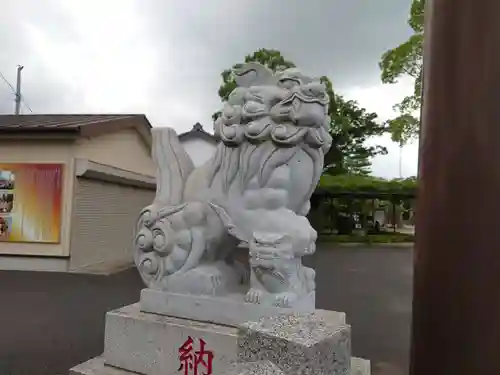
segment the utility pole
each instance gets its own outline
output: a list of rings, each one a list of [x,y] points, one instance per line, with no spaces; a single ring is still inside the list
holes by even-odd
[[[21,72],[24,67],[20,65],[18,65],[17,70],[17,82],[15,96],[15,114],[18,115],[20,114],[21,100]]]

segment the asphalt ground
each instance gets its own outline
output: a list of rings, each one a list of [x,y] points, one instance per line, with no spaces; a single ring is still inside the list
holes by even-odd
[[[90,358],[101,354],[103,350],[104,315],[107,311],[136,302],[143,286],[136,269],[131,269],[109,276],[35,272],[0,271],[0,375],[67,375],[69,368]],[[323,245],[305,263],[316,268],[317,308],[346,312],[348,321],[352,326],[352,343],[353,355],[372,360],[372,375],[407,375],[409,354],[409,329],[411,316],[412,248],[378,247],[351,247],[333,248]]]

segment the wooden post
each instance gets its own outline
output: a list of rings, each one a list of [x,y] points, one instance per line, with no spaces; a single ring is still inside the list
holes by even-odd
[[[429,0],[426,17],[430,16],[426,29],[424,81],[424,99],[420,154],[416,252],[415,257],[414,292],[412,332],[411,375],[459,375],[500,374],[500,221],[497,213],[500,206],[500,43],[500,0]]]

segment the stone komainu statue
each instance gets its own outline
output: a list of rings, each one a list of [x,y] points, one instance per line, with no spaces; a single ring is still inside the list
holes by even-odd
[[[220,295],[242,293],[246,302],[292,307],[296,301],[314,292],[314,270],[302,266],[301,257],[314,252],[317,234],[305,216],[309,210],[309,201],[322,173],[324,155],[330,147],[328,108],[329,98],[323,84],[292,69],[274,74],[261,64],[249,63],[234,72],[238,87],[231,93],[219,119],[215,123],[215,135],[221,139],[214,156],[205,164],[196,169],[180,143],[174,130],[167,128],[153,129],[153,157],[157,167],[157,192],[153,203],[142,210],[137,225],[135,239],[135,263],[147,287],[177,293]],[[233,258],[234,250],[239,246],[249,247],[250,273]]]

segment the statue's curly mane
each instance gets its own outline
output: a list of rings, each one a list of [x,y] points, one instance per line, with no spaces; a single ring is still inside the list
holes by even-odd
[[[322,171],[324,155],[331,146],[331,137],[328,131],[330,122],[328,115],[328,98],[324,86],[317,81],[303,75],[294,68],[274,75],[263,66],[258,65],[241,71],[236,71],[237,83],[241,85],[233,91],[220,116],[214,124],[215,134],[221,141],[211,162],[210,186],[217,178],[226,191],[236,183],[239,191],[245,190],[250,179],[257,176],[260,187],[264,186],[275,169],[287,163],[301,149],[312,159],[315,172],[311,183],[315,187]]]

